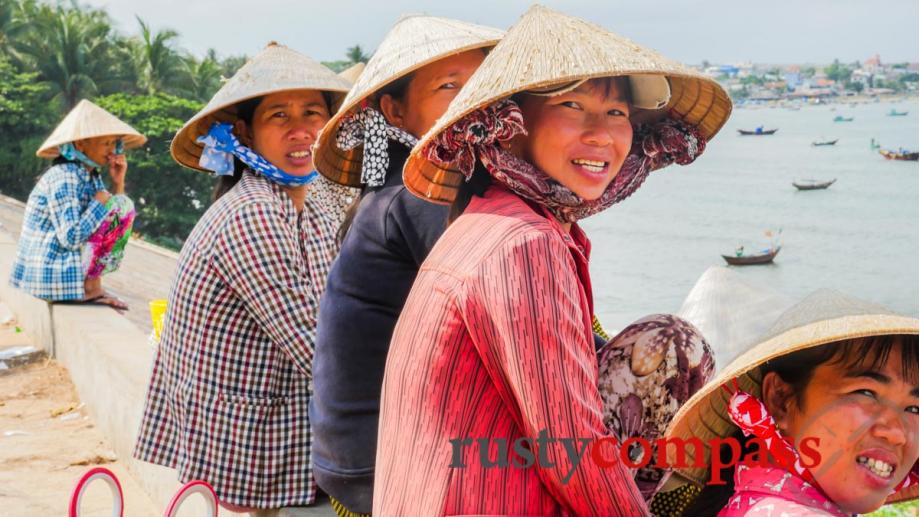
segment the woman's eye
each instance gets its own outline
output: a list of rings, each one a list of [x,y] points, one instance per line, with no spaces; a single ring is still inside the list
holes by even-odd
[[[284,112],[276,112],[271,115],[272,118],[286,118],[287,116],[288,115]]]
[[[456,89],[458,85],[454,82],[448,82],[443,84],[437,89]]]
[[[856,390],[852,393],[862,395],[869,397],[873,399],[877,398],[875,393],[872,390],[868,389],[858,389],[860,390]]]
[[[629,114],[621,110],[617,109],[613,109],[608,112],[609,115],[617,117],[623,116],[621,117],[627,117],[630,115]]]
[[[906,411],[913,414],[919,415],[919,406],[910,406],[906,408]]]
[[[565,101],[561,103],[560,104],[560,105],[574,109],[580,110],[581,108],[580,104],[575,101]]]

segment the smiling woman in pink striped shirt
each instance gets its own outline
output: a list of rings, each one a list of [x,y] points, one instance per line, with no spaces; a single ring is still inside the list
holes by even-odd
[[[384,376],[374,498],[374,515],[425,516],[481,516],[646,515],[646,503],[665,483],[669,472],[647,464],[651,456],[641,449],[624,451],[635,470],[617,462],[604,466],[568,450],[571,440],[636,437],[658,438],[675,411],[714,371],[710,348],[691,325],[670,315],[655,315],[633,323],[597,352],[591,329],[593,302],[588,267],[590,244],[576,222],[630,196],[652,170],[693,161],[730,115],[731,104],[721,87],[682,66],[592,24],[536,6],[528,12],[487,57],[432,130],[414,148],[404,170],[404,183],[416,196],[452,206],[451,224],[422,266],[394,333]],[[520,469],[520,457],[501,444],[522,443],[539,462]]]

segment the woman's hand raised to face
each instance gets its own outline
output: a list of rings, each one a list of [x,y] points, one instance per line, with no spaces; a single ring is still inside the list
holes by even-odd
[[[108,159],[109,172],[113,186],[113,190],[115,194],[122,194],[124,191],[124,184],[127,168],[127,163],[125,155],[109,154]]]

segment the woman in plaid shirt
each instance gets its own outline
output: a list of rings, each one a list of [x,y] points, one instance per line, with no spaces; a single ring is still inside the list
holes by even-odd
[[[203,109],[180,130],[172,144],[172,154],[181,165],[223,174],[221,195],[202,217],[183,246],[154,365],[135,453],[139,459],[178,469],[180,480],[204,479],[213,486],[222,503],[232,510],[271,515],[277,508],[313,504],[316,491],[310,465],[311,432],[307,413],[318,302],[337,249],[335,235],[350,193],[316,177],[310,148],[349,84],[314,60],[273,43],[238,71]]]
[[[9,284],[35,296],[50,301],[68,301],[100,303],[124,310],[126,304],[102,290],[101,276],[118,268],[134,217],[133,203],[123,194],[127,163],[122,150],[126,147],[137,147],[146,142],[146,138],[121,120],[87,100],[82,100],[62,121],[36,153],[40,157],[54,159],[54,163],[41,177],[29,197]],[[107,192],[99,172],[104,164],[108,166],[114,193]]]

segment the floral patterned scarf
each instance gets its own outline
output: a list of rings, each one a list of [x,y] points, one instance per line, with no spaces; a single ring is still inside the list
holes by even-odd
[[[366,106],[356,112],[343,117],[335,142],[339,149],[347,151],[362,145],[363,153],[361,175],[361,183],[371,187],[381,187],[385,182],[386,174],[389,169],[389,140],[398,141],[410,149],[417,143],[417,138],[400,128],[390,125],[381,112],[371,107]]]
[[[519,195],[547,207],[560,221],[570,223],[597,213],[627,198],[639,188],[651,171],[676,163],[683,165],[691,163],[704,151],[706,141],[696,127],[671,119],[649,125],[641,125],[635,129],[631,151],[618,173],[602,195],[596,200],[586,201],[566,187],[530,163],[513,155],[502,148],[500,143],[522,134],[526,135],[522,112],[514,101],[506,99],[471,113],[455,123],[435,138],[423,151],[426,158],[443,167],[450,166],[460,171],[467,179],[471,178],[477,157],[495,179]]]

